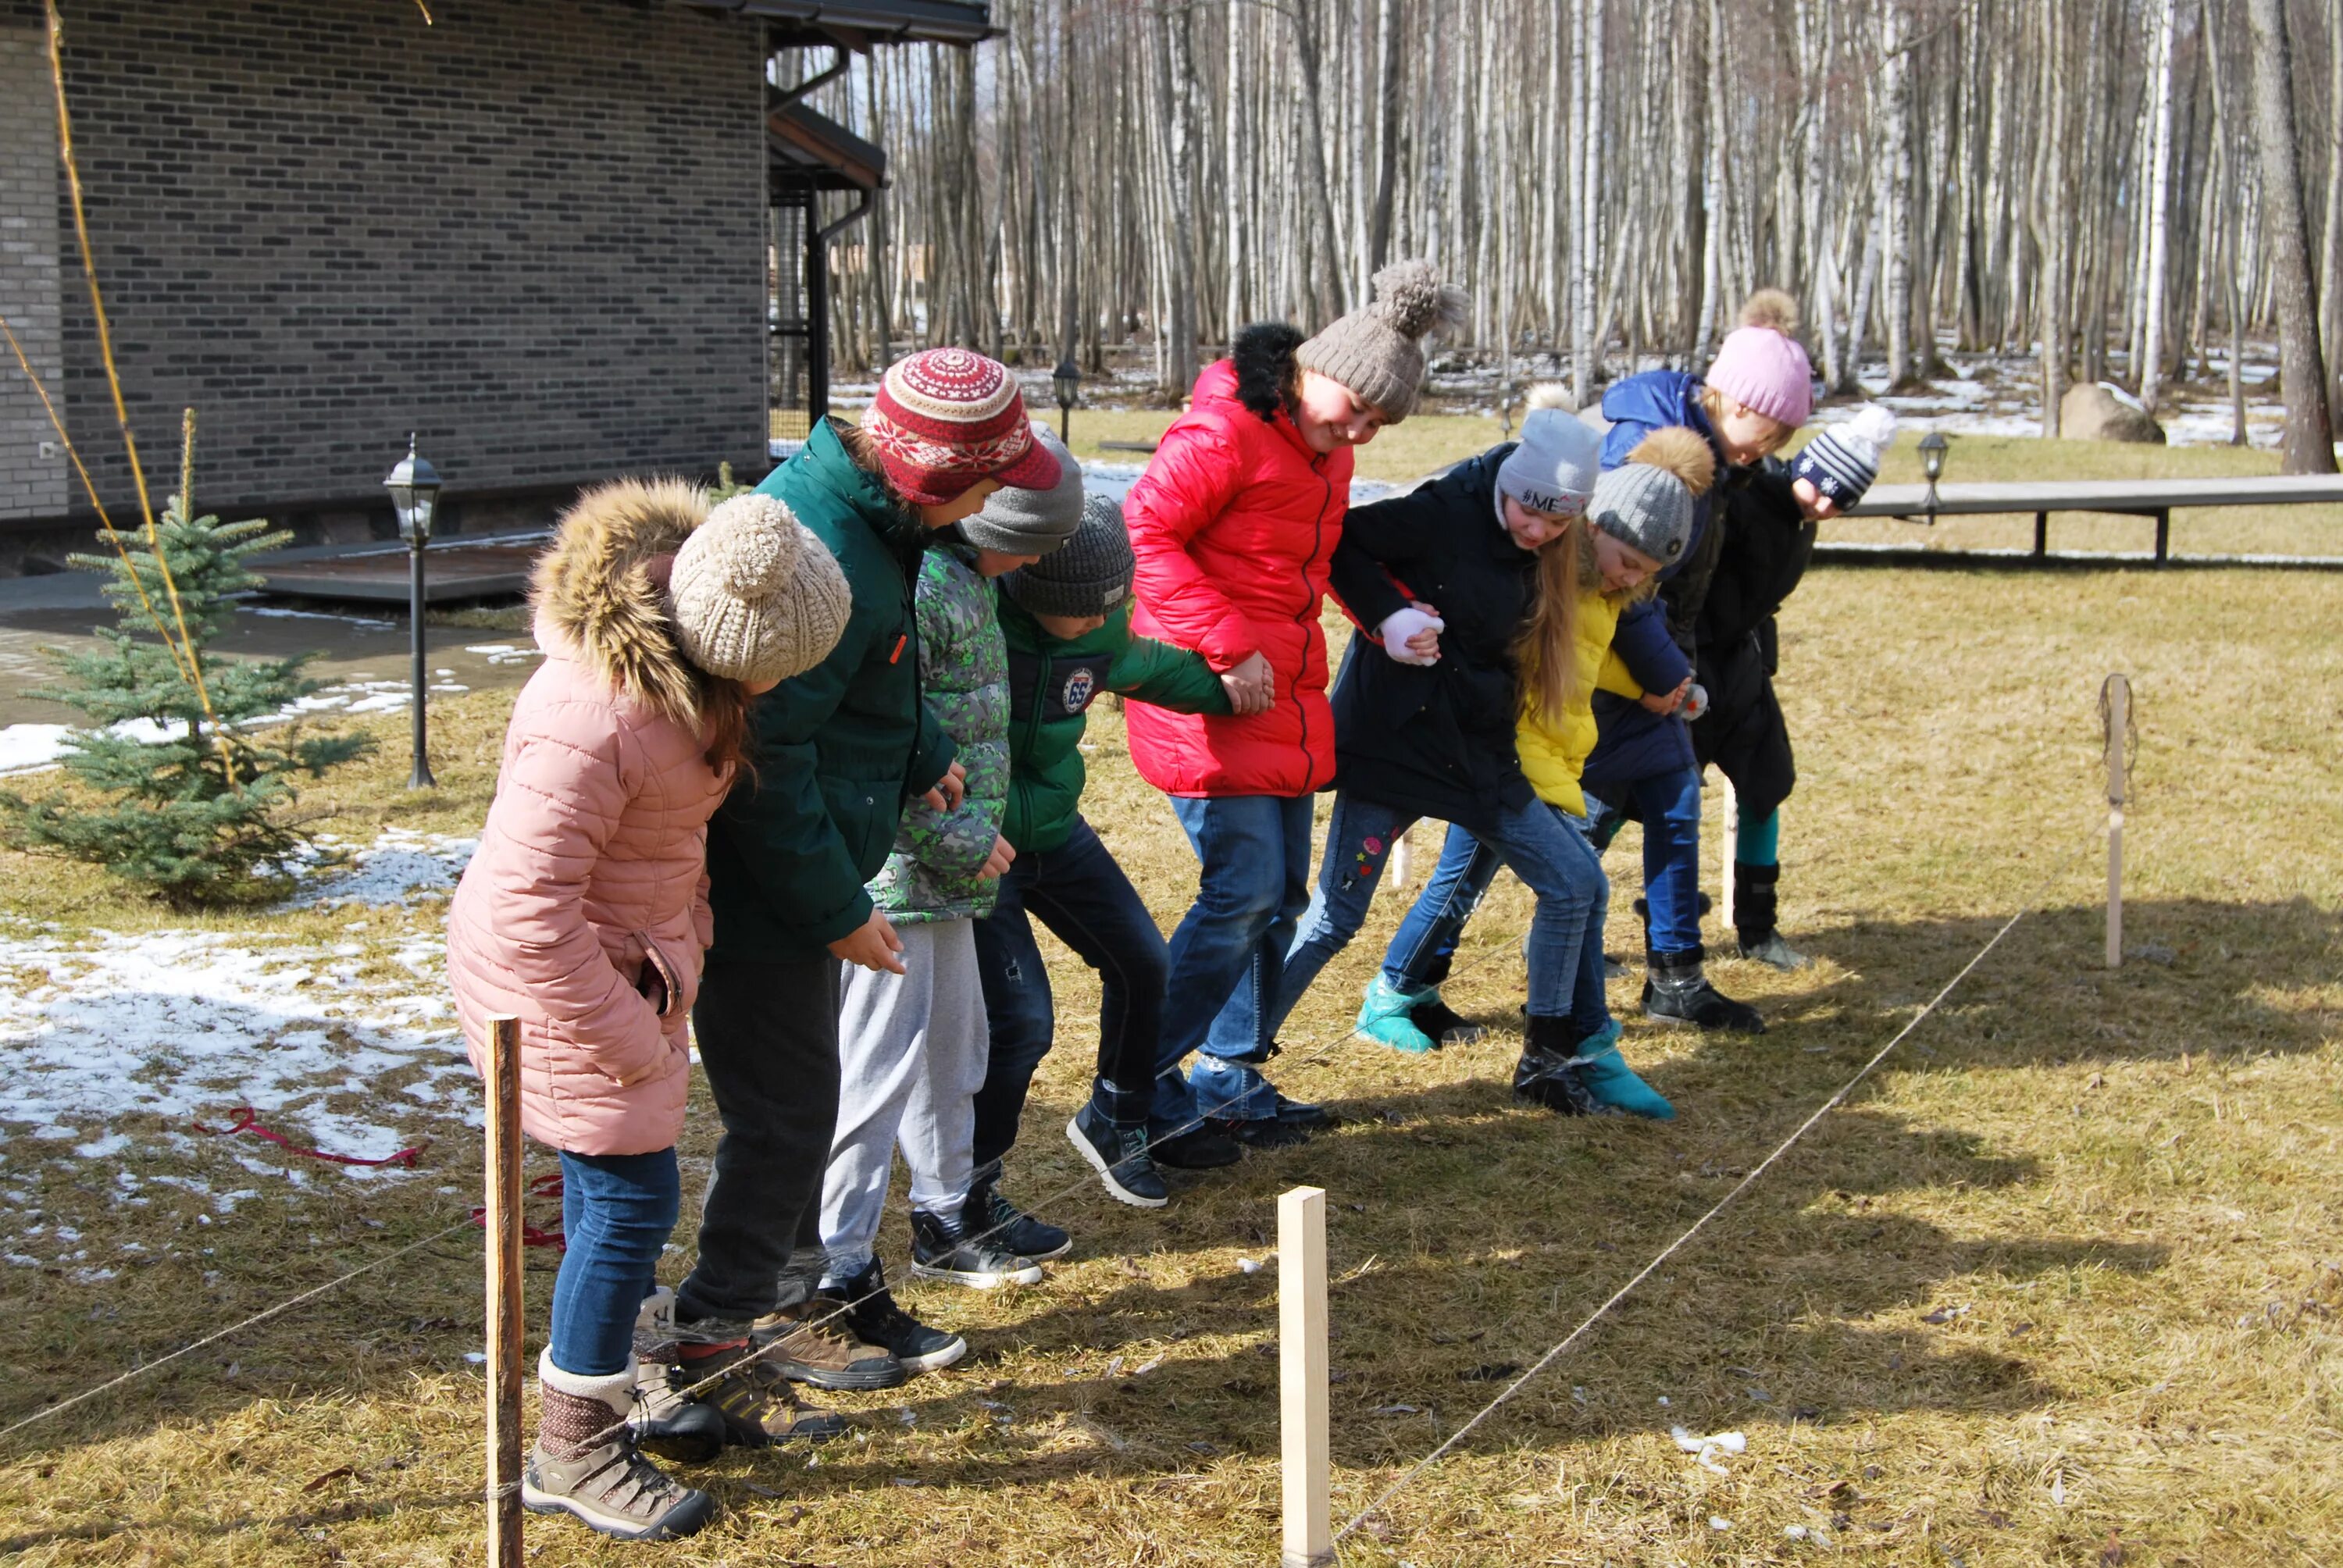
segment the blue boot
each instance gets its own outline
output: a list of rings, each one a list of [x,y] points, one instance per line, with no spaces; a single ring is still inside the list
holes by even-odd
[[[1379,971],[1366,990],[1354,1029],[1358,1035],[1410,1054],[1423,1054],[1437,1049],[1437,1041],[1417,1026],[1410,1015],[1413,1009],[1435,993],[1429,989],[1413,993],[1398,990]]]
[[[1675,1114],[1669,1101],[1650,1086],[1625,1064],[1619,1050],[1620,1027],[1614,1020],[1581,1043],[1570,1064],[1574,1075],[1593,1100],[1595,1114],[1624,1114],[1663,1121],[1673,1120]]]

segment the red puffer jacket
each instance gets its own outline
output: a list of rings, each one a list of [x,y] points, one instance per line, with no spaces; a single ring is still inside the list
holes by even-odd
[[[1334,774],[1334,738],[1321,608],[1347,503],[1354,456],[1346,447],[1326,456],[1312,452],[1288,415],[1267,424],[1238,401],[1233,365],[1226,359],[1208,367],[1197,379],[1191,409],[1172,426],[1124,504],[1136,565],[1134,632],[1202,653],[1214,670],[1225,672],[1259,650],[1274,669],[1276,701],[1267,712],[1246,718],[1182,714],[1133,701],[1127,715],[1130,750],[1140,774],[1157,788],[1178,796],[1302,795],[1330,785]]]

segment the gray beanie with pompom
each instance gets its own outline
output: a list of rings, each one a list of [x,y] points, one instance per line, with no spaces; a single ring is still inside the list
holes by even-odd
[[[825,545],[776,498],[752,491],[719,503],[679,548],[669,579],[668,598],[679,644],[690,662],[710,674],[758,686],[786,679],[817,665],[833,650],[842,636],[851,608],[851,594],[843,572]]]
[[[1465,322],[1469,300],[1463,289],[1443,284],[1429,260],[1396,262],[1374,275],[1373,302],[1337,319],[1299,347],[1294,357],[1299,366],[1338,381],[1381,411],[1388,423],[1397,423],[1415,410],[1426,368],[1420,339],[1438,329],[1454,330]]]

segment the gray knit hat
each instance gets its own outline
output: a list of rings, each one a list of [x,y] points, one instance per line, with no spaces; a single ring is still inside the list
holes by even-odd
[[[1530,411],[1523,416],[1520,442],[1500,465],[1495,481],[1500,491],[1533,512],[1574,516],[1584,511],[1600,470],[1602,437],[1569,408],[1561,389],[1542,386],[1532,389]]]
[[[1135,564],[1121,501],[1095,492],[1083,499],[1080,528],[1063,546],[1038,562],[1009,573],[1001,579],[1001,589],[1017,603],[1033,614],[1081,618],[1108,613],[1129,598]]]
[[[1651,432],[1629,453],[1625,464],[1600,476],[1587,514],[1597,528],[1657,560],[1664,568],[1679,560],[1691,539],[1696,499],[1713,482],[1715,458],[1704,439],[1686,427],[1670,427]]]
[[[1391,424],[1403,419],[1415,409],[1424,375],[1424,360],[1420,340],[1432,331],[1463,326],[1469,297],[1458,287],[1443,285],[1429,260],[1396,262],[1373,276],[1373,302],[1337,319],[1298,347],[1295,357],[1298,365],[1340,382],[1380,410]]]
[[[844,574],[826,546],[777,498],[753,490],[719,504],[679,548],[669,581],[669,603],[679,646],[693,664],[715,676],[758,684],[788,678],[817,665],[831,652],[842,636],[851,608],[851,594]]]
[[[971,546],[1011,555],[1046,555],[1059,548],[1081,526],[1083,511],[1082,474],[1077,463],[1057,437],[1038,426],[1033,428],[1033,440],[1054,457],[1060,466],[1058,481],[1049,489],[1001,488],[989,497],[980,511],[958,524],[960,536]]]

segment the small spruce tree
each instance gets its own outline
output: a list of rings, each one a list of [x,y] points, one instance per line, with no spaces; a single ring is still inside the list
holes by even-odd
[[[117,611],[119,626],[98,633],[105,647],[85,654],[47,649],[65,684],[29,695],[75,707],[89,722],[68,736],[60,766],[83,789],[32,799],[0,790],[0,834],[15,848],[93,862],[181,906],[250,901],[281,893],[290,881],[287,859],[308,841],[287,813],[296,801],[295,775],[316,776],[373,748],[371,736],[303,734],[298,724],[269,723],[324,684],[302,674],[314,653],[278,659],[226,658],[210,648],[235,612],[234,597],[261,585],[246,558],[287,542],[263,519],[223,524],[215,516],[189,517],[183,481],[156,530],[170,584],[151,552],[73,556],[72,566],[110,574],[103,591]],[[163,641],[133,634],[159,629]]]

